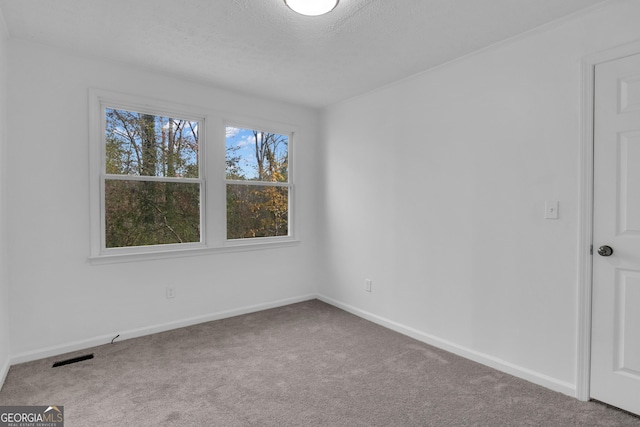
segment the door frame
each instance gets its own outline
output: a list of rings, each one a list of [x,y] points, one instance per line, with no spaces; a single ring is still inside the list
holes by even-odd
[[[585,56],[582,61],[582,112],[580,185],[579,252],[579,267],[577,325],[576,397],[581,400],[586,401],[590,399],[591,339],[592,311],[592,292],[593,278],[592,274],[593,264],[592,247],[593,243],[594,175],[594,118],[595,98],[594,94],[595,76],[595,67],[599,64],[619,59],[640,53],[640,40]]]

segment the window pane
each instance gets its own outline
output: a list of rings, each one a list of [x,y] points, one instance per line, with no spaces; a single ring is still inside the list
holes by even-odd
[[[165,117],[117,109],[106,108],[106,174],[145,176],[178,177],[198,178],[198,122],[171,117]]]
[[[179,182],[175,183],[114,180],[105,180],[105,231],[107,248],[195,242],[200,242],[200,184]]]
[[[226,131],[226,178],[232,180],[247,180],[271,182],[288,182],[288,153],[289,139],[288,135],[283,135],[255,130],[227,126]]]
[[[261,186],[249,185],[227,184],[227,239],[235,239],[261,237],[288,236],[288,200],[289,192],[287,187]]]

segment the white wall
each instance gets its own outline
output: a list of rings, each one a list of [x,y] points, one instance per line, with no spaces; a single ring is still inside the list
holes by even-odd
[[[316,293],[315,281],[317,269],[317,195],[319,113],[315,111],[234,93],[119,64],[81,57],[60,50],[11,39],[9,44],[8,131],[8,175],[10,179],[8,194],[9,245],[12,357],[17,362],[105,341],[118,334],[123,338],[184,323],[192,319],[205,319],[302,299]],[[223,112],[294,125],[298,131],[295,143],[297,214],[299,246],[267,250],[93,266],[88,260],[89,249],[88,91],[90,87],[168,100],[179,103],[210,108]],[[176,299],[165,299],[165,287],[170,284],[176,287]]]
[[[326,173],[324,227],[327,272],[319,291],[325,299],[416,336],[568,394],[575,393],[577,323],[582,82],[581,62],[584,55],[640,39],[640,1],[619,1],[598,8],[327,109],[324,128]],[[544,200],[560,201],[560,220],[544,220]],[[373,279],[373,292],[364,292],[364,279]]]
[[[0,387],[3,382],[5,376],[8,371],[10,359],[10,351],[9,304],[9,287],[6,254],[7,256],[6,245],[7,240],[5,191],[6,177],[6,160],[5,151],[7,143],[6,134],[6,77],[7,51],[8,37],[2,12],[0,10]]]

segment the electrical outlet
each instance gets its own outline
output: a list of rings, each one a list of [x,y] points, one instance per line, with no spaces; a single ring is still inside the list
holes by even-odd
[[[167,287],[166,290],[166,298],[169,299],[175,298],[175,288],[171,287]]]
[[[372,280],[370,279],[366,279],[365,282],[365,291],[370,292],[371,292],[372,284]]]

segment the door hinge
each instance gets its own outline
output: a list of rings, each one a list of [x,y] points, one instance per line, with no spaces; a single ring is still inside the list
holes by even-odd
[[[590,245],[590,255],[593,255],[593,245]]]

